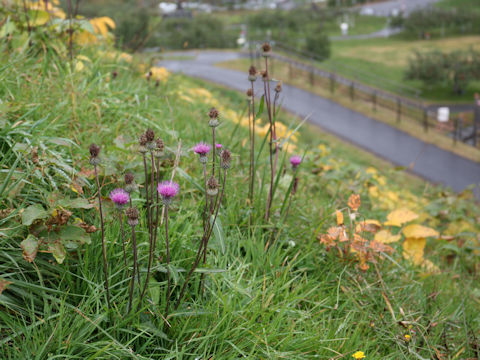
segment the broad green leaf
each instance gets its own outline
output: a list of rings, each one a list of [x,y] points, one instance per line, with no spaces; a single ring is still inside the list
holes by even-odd
[[[61,242],[57,241],[48,245],[48,251],[52,253],[56,260],[59,264],[62,264],[66,256],[66,252],[65,248]]]
[[[31,26],[40,26],[45,24],[49,21],[50,17],[50,15],[47,11],[38,9],[40,10],[30,10],[28,11],[29,23]]]
[[[85,230],[79,227],[71,225],[67,225],[62,227],[59,234],[59,238],[64,242],[71,242],[84,245],[85,243],[89,244],[91,243],[91,239],[89,234],[85,232]]]
[[[87,199],[81,198],[69,199],[71,198],[64,198],[58,201],[58,205],[69,209],[77,209],[75,208],[89,209],[94,207],[94,205],[89,203]]]
[[[21,242],[20,245],[23,251],[23,258],[30,263],[34,261],[37,254],[39,245],[38,240],[34,235],[30,234],[29,234],[26,239]]]
[[[29,226],[34,222],[37,220],[47,218],[48,216],[48,212],[39,204],[35,204],[26,208],[22,214],[22,224],[28,226]]]

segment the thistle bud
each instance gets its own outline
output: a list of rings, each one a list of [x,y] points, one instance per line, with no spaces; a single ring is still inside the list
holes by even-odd
[[[99,155],[100,151],[100,147],[97,145],[93,143],[92,143],[89,148],[90,156],[90,164],[95,166],[99,164],[100,162]]]
[[[125,184],[125,191],[130,194],[131,193],[136,191],[138,187],[137,186],[134,180],[134,175],[131,173],[126,173],[124,178]]]
[[[246,91],[246,95],[247,101],[251,101],[253,97],[253,92],[251,88],[250,88]]]
[[[113,71],[112,74],[112,79],[114,79],[118,76],[118,72],[117,71]]]
[[[252,65],[249,69],[249,73],[248,80],[253,82],[254,81],[256,80],[257,76],[257,72],[256,68]]]
[[[147,141],[146,146],[148,150],[152,151],[156,148],[155,137],[154,131],[151,129],[147,129],[145,133],[146,139]]]
[[[155,144],[156,142],[156,146],[154,152],[154,156],[158,158],[163,156],[164,154],[164,143],[162,139],[161,138],[157,138]]]
[[[264,52],[261,54],[265,57],[270,57],[271,53],[271,47],[269,43],[265,42],[262,46],[262,51]]]
[[[218,119],[219,113],[217,109],[213,107],[212,107],[209,112],[208,115],[210,117],[209,124],[210,127],[215,127],[219,125],[219,123]]]
[[[212,176],[208,179],[207,183],[207,187],[206,191],[209,196],[216,196],[218,193],[219,185],[217,179],[216,180],[215,176]]]
[[[139,217],[139,213],[137,208],[136,208],[131,207],[126,210],[127,222],[129,225],[133,227],[139,224],[138,217]]]
[[[268,74],[267,70],[262,70],[264,71],[261,71],[262,80],[264,81],[268,81]]]
[[[139,152],[143,154],[145,154],[147,151],[146,144],[147,146],[147,138],[145,133],[143,133],[139,138]]]
[[[220,157],[221,163],[221,167],[226,170],[227,169],[229,169],[231,165],[231,153],[228,149],[224,149],[221,153]]]
[[[276,86],[275,89],[274,89],[277,94],[279,94],[282,90],[282,83],[283,82],[279,81]]]

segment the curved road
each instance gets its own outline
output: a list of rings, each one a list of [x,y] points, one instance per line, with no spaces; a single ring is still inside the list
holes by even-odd
[[[476,184],[475,195],[480,199],[480,164],[454,154],[422,141],[384,123],[372,119],[364,115],[344,107],[330,100],[292,86],[284,85],[282,93],[283,100],[282,105],[287,111],[294,113],[303,118],[310,115],[309,121],[325,130],[365,149],[397,165],[407,167],[413,165],[412,172],[432,182],[450,187],[455,191],[461,191],[471,184]],[[243,72],[215,67],[215,63],[231,60],[239,58],[241,54],[231,51],[213,51],[193,52],[181,52],[183,56],[190,55],[194,58],[190,60],[168,60],[168,58],[158,63],[172,71],[203,79],[229,87],[236,90],[244,91],[250,86],[247,77],[247,70]],[[258,93],[264,92],[259,79],[256,84],[259,88]]]

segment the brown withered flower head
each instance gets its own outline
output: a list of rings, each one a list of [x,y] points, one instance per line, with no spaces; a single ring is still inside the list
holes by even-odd
[[[147,141],[146,146],[148,150],[153,151],[156,147],[155,138],[155,134],[153,130],[151,129],[147,129],[145,133],[145,134]]]
[[[147,150],[146,146],[148,141],[145,133],[144,133],[140,135],[139,140],[139,151],[144,154],[145,152],[146,154]]]
[[[260,73],[262,77],[263,82],[264,81],[268,81],[268,71],[266,70],[262,70]]]
[[[274,90],[275,90],[276,93],[280,93],[282,90],[282,83],[283,82],[279,81],[276,86]]]
[[[219,125],[218,116],[219,118],[219,113],[217,109],[213,107],[212,107],[209,112],[208,115],[210,119],[209,122],[209,126],[211,127],[215,127]]]
[[[255,66],[251,65],[248,72],[249,72],[248,80],[253,82],[254,81],[256,80],[257,76],[257,68],[256,70]]]
[[[207,184],[207,194],[210,196],[216,196],[218,193],[219,185],[217,180],[215,176],[212,176],[208,179]]]
[[[131,193],[136,191],[138,187],[134,180],[134,176],[133,174],[129,172],[130,173],[126,173],[124,177],[125,185],[125,191],[130,194]]]
[[[221,154],[220,157],[221,163],[221,167],[224,169],[229,169],[231,165],[231,153],[228,149],[224,149]]]
[[[138,225],[139,221],[138,222],[139,213],[137,208],[136,208],[131,207],[126,210],[127,221],[129,225],[133,227],[137,225]]]
[[[263,54],[261,54],[265,57],[269,57],[271,53],[271,47],[269,43],[265,42],[262,46]]]
[[[251,101],[253,97],[253,91],[250,87],[246,92],[246,97],[248,101]]]
[[[164,150],[165,148],[163,140],[161,138],[157,138],[155,142],[156,146],[154,152],[154,156],[158,158],[158,157],[162,157],[164,154]]]
[[[89,148],[90,156],[90,164],[95,166],[99,164],[100,162],[99,155],[100,151],[100,147],[97,145],[93,143],[92,143]]]

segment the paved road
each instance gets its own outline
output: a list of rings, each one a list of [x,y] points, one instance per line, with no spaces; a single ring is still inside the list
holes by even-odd
[[[430,144],[425,143],[403,132],[384,123],[376,121],[361,114],[346,108],[330,100],[292,86],[284,85],[282,94],[283,98],[283,107],[288,111],[296,114],[301,117],[310,116],[309,121],[325,130],[365,149],[389,161],[394,164],[407,167],[414,163],[412,172],[434,183],[446,185],[456,191],[460,191],[471,184],[477,184],[475,191],[477,197],[480,198],[480,164],[466,159]],[[239,58],[240,54],[233,52],[227,52],[205,51],[188,53],[196,58],[190,60],[165,60],[159,63],[174,72],[179,72],[223,85],[236,90],[245,91],[249,85],[246,73],[215,67],[215,63]],[[258,79],[257,84],[260,94],[262,85]]]
[[[439,0],[391,0],[359,6],[360,12],[363,14],[369,14],[377,16],[390,16],[394,12],[400,11],[407,15],[414,10],[424,7],[429,6],[438,1]]]

